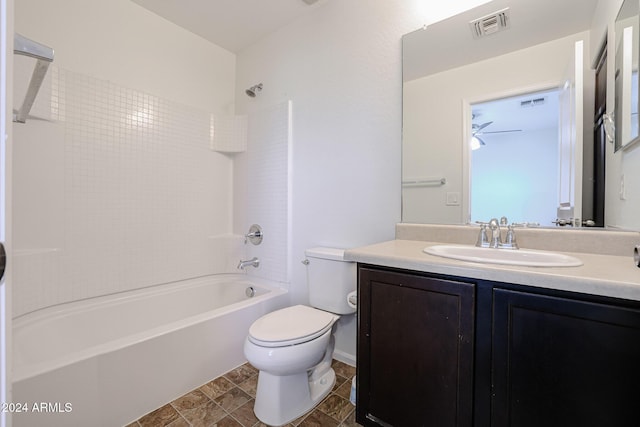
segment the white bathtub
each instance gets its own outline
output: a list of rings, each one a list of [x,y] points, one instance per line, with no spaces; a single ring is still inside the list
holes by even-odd
[[[62,305],[27,314],[14,320],[13,335],[13,402],[28,412],[13,414],[14,426],[115,426],[124,425],[243,363],[243,342],[251,322],[264,314],[287,305],[286,291],[268,282],[248,279],[245,275],[216,275]],[[245,291],[251,285],[257,292],[253,298],[246,297]],[[34,409],[44,408],[44,412],[35,412]]]

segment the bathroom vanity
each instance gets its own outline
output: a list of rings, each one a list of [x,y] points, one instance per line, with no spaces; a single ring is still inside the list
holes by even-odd
[[[440,238],[436,240],[396,240],[347,251],[347,258],[358,262],[357,421],[365,425],[420,426],[613,426],[638,424],[637,389],[640,385],[640,270],[633,263],[632,252],[614,249],[638,241],[638,233],[587,232],[582,235],[563,230],[543,239],[546,243],[573,244],[574,252],[564,251],[584,262],[580,267],[526,267],[466,262],[429,255],[423,252],[424,247],[457,239],[473,227],[460,226],[439,236],[433,233],[413,238]],[[598,237],[605,254],[581,253],[580,248],[590,247],[584,239],[592,239]],[[534,247],[543,230],[535,230],[521,239]]]

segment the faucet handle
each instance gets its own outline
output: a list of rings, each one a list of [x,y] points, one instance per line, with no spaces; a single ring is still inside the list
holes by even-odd
[[[489,236],[487,230],[487,224],[485,223],[481,223],[480,226],[480,231],[478,235],[477,241],[475,246],[480,247],[489,247]]]
[[[253,224],[250,228],[248,233],[243,237],[245,237],[244,241],[245,245],[249,240],[253,245],[258,245],[262,242],[263,238],[263,233],[261,227],[257,224]]]
[[[515,233],[514,229],[514,225],[513,224],[508,226],[508,229],[505,237],[505,241],[501,244],[501,248],[510,249],[518,249],[518,245],[517,245]]]

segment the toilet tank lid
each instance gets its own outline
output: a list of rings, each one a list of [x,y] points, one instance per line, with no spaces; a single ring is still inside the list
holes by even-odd
[[[305,250],[306,257],[334,260],[343,261],[345,249],[334,248],[326,247],[316,247]]]

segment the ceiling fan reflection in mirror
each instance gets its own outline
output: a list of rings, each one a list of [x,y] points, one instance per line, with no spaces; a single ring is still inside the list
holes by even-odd
[[[498,130],[492,131],[487,131],[483,130],[495,122],[490,121],[480,124],[472,123],[472,128],[471,149],[476,150],[487,144],[480,136],[484,135],[503,133],[520,132],[523,130],[521,129]],[[472,116],[472,119],[476,119],[479,115],[474,113]]]

